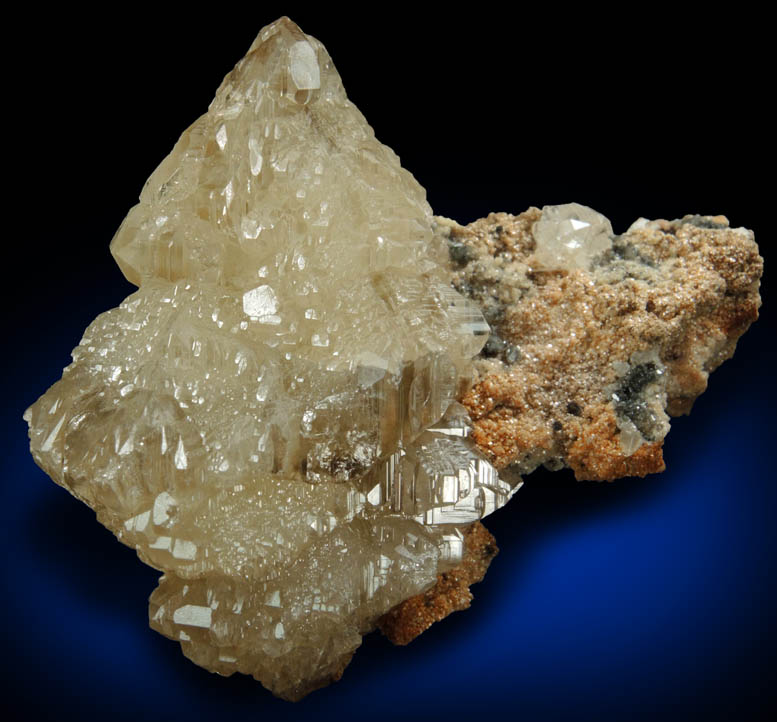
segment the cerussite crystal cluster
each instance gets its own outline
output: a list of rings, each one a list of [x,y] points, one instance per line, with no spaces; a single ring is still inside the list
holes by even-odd
[[[517,215],[495,214],[466,227],[432,215],[424,191],[351,104],[326,49],[285,17],[262,30],[247,54],[224,80],[207,112],[190,127],[148,181],[110,246],[115,259],[138,291],[91,323],[60,380],[26,412],[34,459],[54,480],[96,510],[98,519],[163,575],[150,600],[150,626],[175,640],[196,664],[221,674],[248,673],[284,699],[297,699],[340,676],[364,634],[379,626],[394,642],[405,643],[446,614],[469,605],[469,584],[481,579],[497,548],[478,520],[506,503],[535,466],[572,466],[579,478],[609,478],[661,469],[660,448],[670,413],[688,411],[711,369],[732,353],[737,338],[757,316],[761,261],[750,232],[707,217],[638,223],[618,237],[603,216],[575,203]]]

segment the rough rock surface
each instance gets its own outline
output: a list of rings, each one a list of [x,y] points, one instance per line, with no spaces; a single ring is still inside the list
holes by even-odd
[[[532,230],[541,217],[541,210],[532,208],[517,216],[499,212],[465,226],[438,218],[438,234],[447,239],[455,273],[454,288],[478,303],[493,331],[476,362],[478,379],[462,400],[474,422],[473,438],[498,468],[525,474],[543,463],[552,469],[571,467],[579,480],[608,480],[664,470],[661,446],[669,427],[667,415],[688,414],[695,398],[706,389],[709,373],[733,354],[738,338],[758,316],[760,279],[763,262],[750,230],[729,227],[725,217],[688,216],[677,221],[637,221],[624,234],[613,237],[611,248],[595,256],[588,267],[546,268],[537,259],[537,243]]]
[[[461,563],[452,570],[439,574],[435,585],[422,594],[414,596],[398,605],[379,620],[378,627],[394,644],[404,645],[409,643],[434,623],[443,619],[453,612],[469,608],[473,596],[469,589],[470,585],[482,580],[491,562],[498,552],[495,539],[480,522],[475,522],[463,532],[465,552]]]
[[[726,217],[688,216],[678,221],[637,221],[625,234],[615,237],[606,218],[577,204],[549,207],[545,215],[534,207],[517,216],[498,212],[465,226],[437,217],[437,234],[447,240],[456,289],[479,303],[492,331],[476,361],[477,381],[462,400],[474,421],[473,438],[504,475],[527,474],[542,463],[553,470],[571,466],[578,480],[611,480],[663,471],[662,444],[669,427],[667,415],[689,414],[694,399],[706,389],[709,373],[733,354],[737,340],[758,316],[760,279],[763,263],[750,230],[729,227]],[[483,578],[489,559],[479,553],[482,525],[476,524],[465,536],[468,546],[464,564],[441,577],[433,588],[402,603],[379,621],[381,630],[396,644],[406,644],[436,621],[470,604],[468,585]],[[571,250],[562,243],[572,232],[564,223],[564,213],[590,221]],[[471,567],[472,558],[483,564],[482,570]]]

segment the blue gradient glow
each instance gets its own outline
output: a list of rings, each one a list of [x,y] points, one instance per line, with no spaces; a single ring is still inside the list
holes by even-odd
[[[173,718],[182,704],[190,721],[249,714],[276,719],[341,718],[367,705],[374,720],[393,719],[399,708],[407,719],[491,714],[526,719],[652,720],[658,719],[756,719],[754,710],[773,700],[777,604],[775,524],[777,485],[765,451],[771,448],[774,390],[768,379],[776,355],[755,350],[768,347],[768,325],[759,321],[743,340],[737,356],[717,372],[689,418],[675,419],[665,448],[668,471],[661,475],[609,484],[575,483],[567,473],[535,473],[510,505],[486,521],[502,549],[483,583],[476,586],[473,608],[432,628],[407,648],[394,648],[378,635],[368,637],[341,682],[294,705],[279,702],[246,677],[218,678],[185,661],[177,646],[147,627],[146,602],[157,576],[97,523],[92,512],[49,481],[30,459],[21,411],[57,376],[46,358],[29,354],[15,371],[20,379],[3,411],[3,437],[8,440],[3,466],[1,546],[10,550],[3,575],[4,624],[5,676],[14,694],[35,712],[29,719],[45,718],[64,706],[70,716],[123,720]],[[81,330],[75,317],[50,342],[64,357]],[[94,304],[107,306],[120,300],[126,288],[110,288]]]
[[[411,12],[372,3],[351,24],[328,4],[264,3],[237,12],[226,5],[211,13],[113,7],[103,13],[69,4],[27,5],[30,17],[8,25],[24,35],[8,66],[9,144],[25,155],[19,169],[8,165],[5,237],[4,282],[21,287],[4,306],[0,418],[0,551],[3,555],[0,722],[78,719],[117,722],[434,721],[746,722],[777,719],[777,485],[774,420],[777,411],[772,208],[768,155],[775,134],[764,71],[773,65],[773,39],[759,43],[758,30],[772,32],[746,5],[727,7],[724,15],[695,11],[685,24],[679,7],[597,15],[592,3],[569,9],[546,3],[469,4],[460,16],[453,7],[424,19],[420,2]],[[368,636],[341,681],[293,705],[276,699],[250,678],[213,676],[182,657],[179,646],[148,629],[147,602],[158,575],[96,522],[93,512],[51,482],[30,458],[22,410],[57,379],[88,322],[129,294],[106,246],[148,176],[182,132],[207,106],[217,85],[264,25],[286,12],[327,45],[351,98],[426,189],[435,212],[465,222],[497,209],[518,212],[532,204],[582,202],[607,215],[619,233],[638,217],[675,218],[687,213],[727,213],[733,224],[753,227],[766,259],[763,316],[743,338],[734,358],[715,372],[689,418],[674,419],[665,445],[666,473],[608,484],[576,483],[566,472],[534,474],[509,505],[485,520],[501,548],[469,609],[436,625],[406,648],[395,648],[378,635]]]

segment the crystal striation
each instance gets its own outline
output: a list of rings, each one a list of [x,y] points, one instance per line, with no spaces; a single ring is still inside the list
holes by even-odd
[[[98,519],[163,575],[149,603],[150,626],[179,643],[186,656],[214,673],[249,673],[276,694],[292,701],[340,676],[364,634],[378,627],[395,643],[405,644],[439,619],[470,604],[469,585],[481,579],[497,550],[493,539],[478,520],[507,503],[535,466],[572,467],[579,478],[606,479],[663,469],[660,451],[670,414],[687,412],[711,370],[731,354],[738,337],[757,316],[761,260],[750,231],[729,228],[726,219],[696,216],[673,222],[641,220],[620,236],[602,215],[576,203],[530,210],[519,216],[495,214],[467,226],[433,216],[422,189],[348,99],[324,46],[284,17],[261,31],[247,54],[225,78],[206,114],[193,123],[151,176],[110,245],[117,264],[139,290],[90,324],[60,380],[25,412],[34,460],[58,483],[96,510]]]
[[[153,174],[113,240],[110,248],[123,272],[140,290],[92,322],[59,381],[27,411],[33,456],[52,478],[95,509],[101,522],[164,574],[150,601],[151,627],[180,642],[185,654],[212,671],[250,673],[277,694],[293,700],[338,676],[362,638],[391,607],[434,584],[438,572],[461,561],[463,527],[504,504],[518,486],[502,481],[471,439],[467,412],[454,401],[468,384],[468,362],[484,344],[489,331],[478,308],[451,288],[445,244],[434,237],[432,215],[424,191],[348,100],[337,72],[323,46],[285,18],[262,30],[247,54],[222,83],[207,113],[192,124]]]

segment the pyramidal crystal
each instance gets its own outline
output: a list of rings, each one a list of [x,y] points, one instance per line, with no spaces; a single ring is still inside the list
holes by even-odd
[[[533,234],[536,241],[535,258],[543,269],[554,270],[588,269],[595,258],[612,247],[613,229],[608,219],[590,208],[576,203],[569,203],[561,205],[544,207],[541,216],[534,225]]]
[[[463,527],[507,502],[517,486],[502,480],[471,440],[468,413],[454,401],[467,385],[469,360],[482,349],[489,330],[476,306],[451,289],[445,244],[436,236],[424,191],[349,101],[325,48],[285,17],[262,30],[246,56],[224,80],[206,114],[193,123],[149,179],[112,242],[111,250],[124,275],[140,289],[89,325],[61,379],[27,411],[33,458],[53,479],[96,510],[99,519],[146,562],[164,573],[150,601],[151,627],[179,642],[186,656],[213,672],[251,674],[276,694],[293,700],[339,676],[365,633],[393,606],[431,587],[440,572],[461,560]]]

